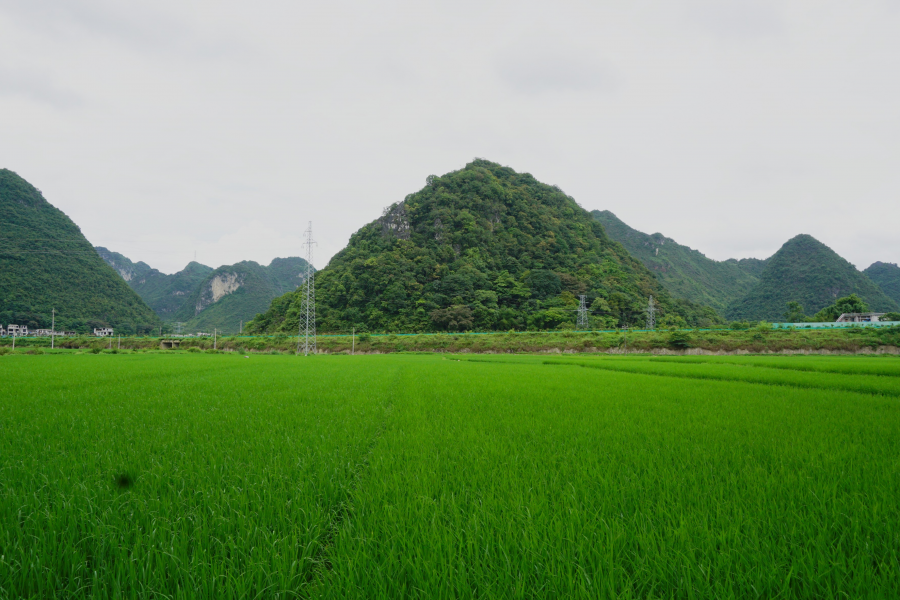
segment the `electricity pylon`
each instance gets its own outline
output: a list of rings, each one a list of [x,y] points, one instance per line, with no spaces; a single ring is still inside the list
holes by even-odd
[[[588,310],[586,304],[586,295],[580,295],[579,298],[580,302],[577,314],[577,329],[589,329],[589,315]]]
[[[302,291],[299,324],[298,344],[297,353],[299,354],[302,348],[304,356],[316,353],[316,323],[315,304],[314,271],[312,267],[313,249],[315,242],[312,237],[312,227],[310,221],[308,228],[305,232],[306,238],[304,244],[307,248],[306,260],[307,264],[307,270],[305,282],[305,287]]]
[[[646,329],[655,329],[655,324],[656,304],[651,294],[649,298],[648,304],[646,310]]]

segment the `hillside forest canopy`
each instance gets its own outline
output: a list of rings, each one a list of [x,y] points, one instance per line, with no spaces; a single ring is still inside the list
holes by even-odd
[[[532,175],[480,159],[444,176],[429,176],[425,187],[386,209],[381,217],[355,232],[347,246],[316,274],[316,308],[320,332],[381,331],[404,332],[574,329],[580,295],[585,295],[590,311],[590,327],[600,329],[625,326],[644,327],[649,296],[655,299],[657,325],[706,327],[723,323],[718,314],[711,308],[672,298],[647,268],[606,235],[602,225],[558,187],[539,183]],[[257,316],[244,331],[263,333],[294,333],[298,330],[302,288],[275,299],[268,311]]]
[[[110,327],[121,333],[146,333],[158,328],[159,319],[118,274],[101,259],[73,221],[47,201],[39,190],[10,170],[0,168],[0,221],[3,225],[3,232],[0,236],[0,323],[24,325],[31,329],[55,327],[60,330],[88,333],[95,328]]]

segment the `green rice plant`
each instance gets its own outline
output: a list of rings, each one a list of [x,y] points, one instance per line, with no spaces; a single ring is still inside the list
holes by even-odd
[[[878,357],[856,356],[827,357],[823,356],[772,356],[768,357],[752,356],[735,356],[695,356],[673,357],[654,357],[649,360],[657,362],[727,364],[754,366],[789,370],[840,373],[855,375],[861,374],[900,377],[900,358],[888,355]]]
[[[173,598],[524,598],[806,598],[893,597],[900,586],[900,511],[900,415],[889,377],[720,364],[672,363],[633,357],[486,355],[287,356],[156,352],[107,357],[10,355],[0,360],[0,598]],[[870,364],[836,357],[833,368]]]
[[[894,398],[831,391],[750,385],[740,382],[683,380],[573,367],[479,361],[438,360],[403,371],[393,415],[370,455],[369,466],[328,554],[330,569],[321,574],[314,595],[332,598],[464,597],[507,598],[794,598],[891,597],[900,587],[900,501],[896,458],[900,419]]]
[[[321,563],[331,528],[347,503],[365,457],[391,406],[390,384],[396,378],[396,367],[346,372],[339,364],[270,357],[264,360],[227,356],[154,354],[99,360],[87,356],[13,357],[0,365],[4,385],[0,396],[0,597],[67,598],[175,597],[244,598],[302,594]]]
[[[783,385],[806,388],[828,390],[840,390],[900,397],[900,378],[884,377],[869,375],[849,375],[841,373],[801,371],[731,364],[716,364],[693,362],[654,361],[645,359],[629,360],[584,357],[576,360],[556,359],[546,361],[547,364],[570,364],[599,369],[691,379],[710,379],[770,385]]]

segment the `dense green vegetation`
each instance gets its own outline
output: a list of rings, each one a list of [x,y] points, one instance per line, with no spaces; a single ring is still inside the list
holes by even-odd
[[[446,353],[512,353],[535,352],[552,353],[599,352],[615,354],[632,353],[689,353],[700,352],[747,353],[896,353],[900,347],[900,326],[820,329],[775,329],[765,324],[737,330],[577,331],[484,333],[465,333],[322,335],[318,337],[319,353],[391,353],[408,351]],[[298,345],[297,335],[236,335],[180,339],[181,350],[204,350],[235,351],[245,353],[293,353]],[[155,337],[129,337],[111,340],[86,336],[55,339],[56,348],[86,351],[113,351],[119,349],[158,350],[161,341]],[[49,338],[19,338],[15,344],[19,353],[48,351],[51,343]],[[0,353],[11,350],[12,338],[0,339]]]
[[[714,310],[671,298],[650,272],[620,245],[609,239],[598,222],[560,189],[486,160],[476,160],[461,170],[440,177],[430,176],[426,187],[387,209],[382,217],[354,233],[348,245],[316,276],[318,321],[321,332],[348,332],[352,329],[394,332],[574,328],[579,295],[585,294],[592,310],[592,327],[644,324],[648,296],[653,295],[659,305],[658,322],[664,324],[710,325],[720,320]],[[253,332],[297,331],[300,293],[276,298],[269,311],[252,321]]]
[[[878,261],[874,263],[862,272],[866,275],[873,281],[891,298],[900,305],[900,266],[894,263],[886,263]]]
[[[197,330],[211,332],[215,327],[220,331],[234,333],[238,332],[242,322],[246,323],[269,308],[273,299],[297,288],[305,280],[306,260],[299,258],[275,258],[267,268],[253,261],[245,261],[232,265],[223,266],[209,273],[195,288],[175,314],[173,320],[185,322],[188,331]],[[217,298],[217,288],[226,285],[237,286],[226,294]]]
[[[156,326],[160,320],[141,299],[97,254],[78,228],[67,216],[44,199],[42,193],[12,171],[0,169],[0,292],[0,323],[25,325],[32,329],[51,327],[53,308],[57,311],[56,328],[86,332],[95,327],[111,326],[122,332],[146,331]]]
[[[718,261],[710,259],[698,251],[680,244],[658,233],[651,235],[635,230],[623,222],[611,212],[595,210],[590,214],[602,224],[608,236],[623,245],[631,255],[639,260],[658,277],[660,281],[673,296],[713,307],[722,313],[730,303],[743,297],[754,287],[766,263],[765,259],[749,259]]]
[[[798,235],[787,242],[768,260],[756,286],[743,298],[730,304],[726,312],[728,318],[778,321],[784,318],[785,308],[789,302],[797,302],[807,311],[815,313],[832,304],[839,298],[857,294],[873,311],[880,312],[900,310],[900,306],[867,277],[825,245],[808,235]]]
[[[110,266],[114,268],[163,321],[172,321],[177,312],[213,269],[192,260],[183,270],[171,275],[165,274],[141,261],[135,263],[123,255],[101,247],[96,247],[97,252]]]
[[[213,269],[192,261],[181,271],[171,275],[164,274],[142,262],[134,263],[125,256],[98,246],[97,251],[104,260],[117,271],[157,314],[160,318],[169,323],[177,321],[184,323],[184,331],[202,331],[211,332],[215,329],[229,333],[238,333],[241,322],[247,322],[270,306],[272,299],[294,290],[304,281],[307,261],[298,257],[276,258],[267,266],[262,266],[252,260]],[[214,290],[227,284],[228,293],[218,297]]]
[[[599,597],[802,598],[892,597],[900,586],[900,492],[898,481],[900,358],[697,357],[483,356],[291,357],[183,354],[0,356],[0,541],[0,588],[6,596],[88,598],[150,597],[449,598]]]

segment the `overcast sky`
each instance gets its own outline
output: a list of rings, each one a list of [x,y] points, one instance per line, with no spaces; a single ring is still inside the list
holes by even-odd
[[[211,266],[301,254],[302,231],[311,220],[318,243],[314,264],[319,268],[384,207],[423,187],[426,176],[458,169],[476,157],[488,158],[560,187],[587,209],[609,209],[637,230],[662,233],[713,258],[768,257],[794,234],[810,233],[862,269],[875,260],[900,262],[900,1],[768,1],[760,0],[485,2],[229,2],[62,0],[0,0],[0,166],[19,172],[79,225],[89,240],[171,273],[194,259]]]

